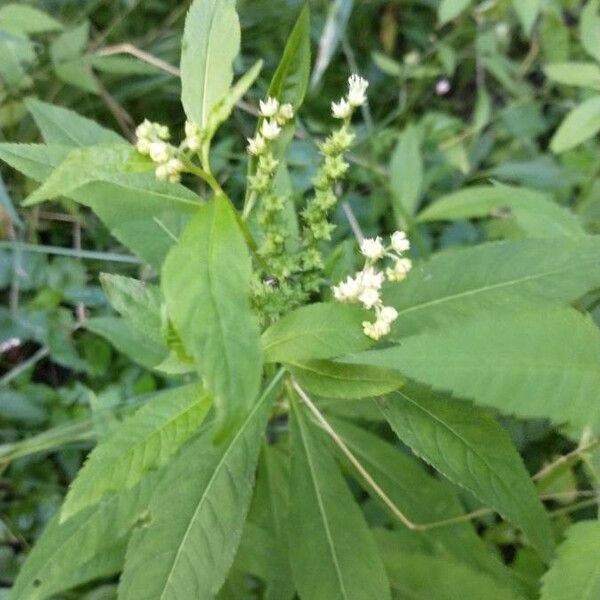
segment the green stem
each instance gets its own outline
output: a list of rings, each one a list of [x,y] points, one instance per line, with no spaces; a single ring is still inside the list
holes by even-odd
[[[224,194],[224,192],[217,180],[216,180],[212,174],[199,167],[195,165],[189,160],[184,159],[184,164],[187,171],[197,176],[207,183],[210,187],[215,195],[219,195]]]

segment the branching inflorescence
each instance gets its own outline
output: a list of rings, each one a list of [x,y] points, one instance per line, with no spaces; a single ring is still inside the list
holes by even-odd
[[[330,240],[335,227],[330,218],[338,199],[336,192],[337,185],[345,176],[349,167],[344,155],[355,139],[351,124],[354,111],[366,102],[367,80],[353,74],[348,81],[348,93],[338,101],[331,103],[332,116],[342,124],[318,145],[322,159],[316,175],[312,181],[314,189],[301,213],[301,227],[298,233],[291,231],[285,217],[286,203],[291,201],[274,185],[281,161],[277,159],[277,142],[286,126],[295,116],[293,106],[270,97],[260,101],[260,120],[258,130],[254,137],[248,139],[247,152],[255,160],[255,169],[248,182],[251,201],[246,206],[243,217],[247,219],[256,205],[253,217],[259,239],[252,285],[253,305],[262,322],[268,324],[294,308],[310,301],[325,286],[323,245]],[[380,237],[363,240],[360,249],[367,262],[361,271],[333,288],[334,298],[342,302],[356,302],[375,312],[375,321],[363,323],[363,333],[376,340],[390,332],[391,325],[397,316],[395,309],[383,305],[380,294],[384,281],[401,282],[411,267],[411,261],[403,255],[411,247],[405,233],[397,231],[392,235],[389,247],[384,247]],[[214,188],[216,183],[210,172],[194,165],[193,159],[204,147],[204,133],[198,125],[189,121],[185,125],[185,138],[178,148],[169,143],[170,133],[166,126],[145,120],[136,130],[138,152],[148,156],[155,164],[155,174],[160,181],[179,182],[183,171],[201,175]],[[377,270],[377,264],[387,256],[394,262],[383,271]]]

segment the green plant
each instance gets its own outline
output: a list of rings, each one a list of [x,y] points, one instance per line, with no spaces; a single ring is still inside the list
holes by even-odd
[[[234,83],[232,63],[239,50],[239,24],[233,0],[196,0],[188,13],[181,60],[182,100],[187,117],[184,142],[173,146],[168,128],[148,121],[140,125],[136,147],[92,121],[47,103],[29,102],[46,144],[0,144],[0,158],[42,184],[26,199],[25,206],[63,197],[92,208],[116,238],[160,274],[156,284],[108,273],[100,280],[119,317],[89,319],[82,324],[134,355],[143,353],[145,365],[170,379],[172,384],[104,434],[72,485],[64,504],[33,549],[11,592],[11,599],[45,598],[93,580],[120,575],[119,598],[235,598],[251,591],[269,598],[391,598],[528,598],[553,557],[557,534],[544,504],[565,465],[584,460],[597,445],[600,336],[586,309],[594,308],[590,295],[600,284],[600,244],[571,212],[526,189],[474,186],[439,199],[416,214],[420,190],[406,182],[420,167],[406,168],[419,146],[418,133],[409,126],[403,133],[393,160],[406,174],[398,183],[396,210],[418,238],[418,223],[488,217],[495,209],[509,210],[516,230],[529,236],[487,243],[408,259],[408,235],[392,232],[389,247],[378,236],[353,243],[348,269],[335,264],[332,213],[348,165],[344,156],[355,140],[351,108],[364,105],[365,81],[352,77],[347,97],[331,107],[342,124],[320,144],[322,159],[305,202],[296,207],[285,158],[310,76],[309,10],[302,11],[260,108],[260,120],[250,141],[245,194],[229,198],[227,183],[213,173],[212,139],[259,74],[260,62]],[[597,521],[575,524],[543,580],[542,598],[550,600],[572,592],[593,598],[598,587]],[[580,444],[569,456],[546,465],[532,478],[497,414],[524,419],[546,419]],[[510,544],[520,555],[510,569],[497,549]],[[353,277],[356,248],[360,248],[366,265]],[[478,517],[486,530],[484,539],[471,524]],[[580,486],[591,492],[593,468]],[[434,477],[421,460],[443,477]]]

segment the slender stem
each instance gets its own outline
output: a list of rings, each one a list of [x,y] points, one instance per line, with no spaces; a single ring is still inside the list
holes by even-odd
[[[78,258],[103,261],[138,264],[142,263],[139,259],[133,256],[119,254],[75,249],[24,243],[25,242],[18,242],[0,241],[0,249],[6,248],[28,252],[34,252],[53,255],[69,256]]]
[[[553,462],[545,466],[537,473],[533,476],[533,480],[541,480],[545,478],[560,466],[566,464],[575,458],[579,458],[579,456],[599,446],[600,444],[600,440],[596,439],[588,443],[577,447],[572,451],[565,455],[561,456]]]
[[[36,351],[33,355],[26,360],[16,366],[11,370],[0,378],[0,387],[7,386],[12,381],[21,375],[25,371],[47,356],[48,356],[50,351],[48,347],[42,347]]]
[[[217,180],[214,177],[214,176],[203,169],[195,165],[189,160],[184,160],[185,167],[187,171],[199,177],[209,185],[215,195],[225,194]]]

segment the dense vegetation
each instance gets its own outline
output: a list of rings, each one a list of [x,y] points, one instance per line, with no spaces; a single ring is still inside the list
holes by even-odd
[[[227,599],[596,600],[600,597],[600,401],[600,32],[600,0],[313,0],[197,0],[179,3],[131,0],[43,0],[0,5],[0,286],[5,303],[0,309],[0,599]]]

